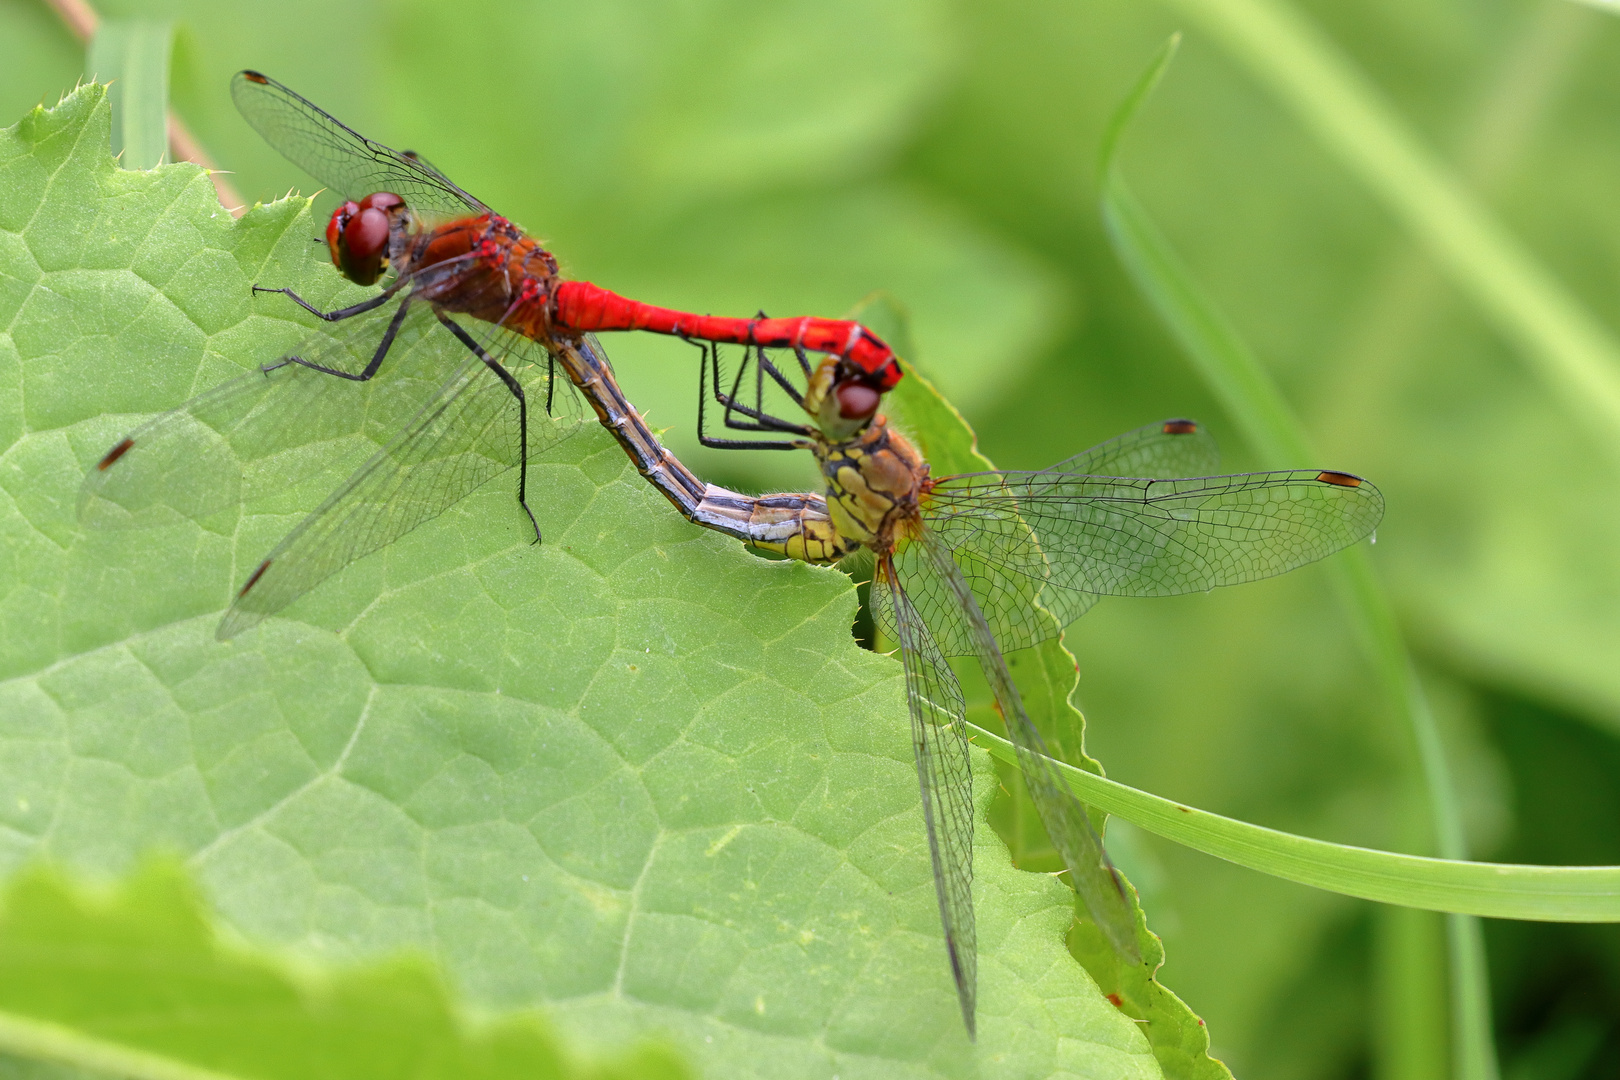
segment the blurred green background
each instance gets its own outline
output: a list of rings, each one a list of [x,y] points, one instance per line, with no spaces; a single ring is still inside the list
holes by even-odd
[[[1574,420],[1367,192],[1223,49],[1167,7],[1112,0],[961,4],[933,0],[514,4],[300,0],[277,4],[103,3],[101,13],[175,21],[173,106],[251,202],[315,186],[258,140],[231,108],[226,81],[246,65],[273,74],[371,137],[424,153],[460,183],[552,244],[566,272],[648,301],[723,314],[837,315],[880,288],[911,310],[918,362],[977,426],[984,451],[1002,467],[1039,467],[1153,418],[1198,416],[1223,440],[1234,472],[1254,461],[1116,263],[1097,220],[1094,160],[1105,119],[1169,32],[1189,30],[1177,64],[1129,137],[1124,166],[1138,194],[1286,391],[1320,453],[1319,464],[1374,478],[1390,504],[1374,553],[1442,718],[1477,858],[1546,863],[1620,863],[1620,460]],[[1403,738],[1318,567],[1242,589],[1168,601],[1107,601],[1071,630],[1093,751],[1119,780],[1217,812],[1341,842],[1401,846]],[[1350,6],[1319,1],[1298,7],[1380,87],[1403,117],[1591,312],[1620,328],[1620,18],[1558,0],[1381,0]],[[1116,825],[1110,836],[1169,952],[1162,978],[1208,1021],[1216,1052],[1243,1078],[1373,1075],[1392,1006],[1374,944],[1388,929],[1370,906],[1267,879]],[[1620,1077],[1620,928],[1489,924],[1486,933],[1504,1076]],[[609,338],[627,392],[705,478],[753,490],[812,484],[809,456],[703,452],[693,438],[696,353],[674,341]],[[0,124],[55,98],[84,74],[83,49],[41,2],[0,0]]]

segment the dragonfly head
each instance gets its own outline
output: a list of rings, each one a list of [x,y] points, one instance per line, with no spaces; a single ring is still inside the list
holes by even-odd
[[[852,438],[868,426],[875,417],[882,398],[883,387],[880,376],[865,371],[848,359],[830,356],[822,361],[811,377],[804,398],[804,407],[827,439],[836,443]]]
[[[359,202],[347,201],[335,210],[328,224],[326,236],[333,262],[344,276],[358,284],[367,285],[374,284],[386,269],[394,221],[408,214],[403,198],[391,193],[379,192],[367,196]]]

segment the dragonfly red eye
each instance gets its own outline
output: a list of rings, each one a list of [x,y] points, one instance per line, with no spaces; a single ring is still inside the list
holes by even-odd
[[[843,382],[833,391],[839,404],[839,413],[841,418],[848,420],[860,419],[871,416],[877,409],[881,396],[880,392],[873,388],[858,382]]]
[[[327,239],[334,262],[345,276],[359,284],[368,285],[374,283],[381,274],[388,247],[390,228],[389,211],[405,206],[402,197],[386,192],[378,192],[367,196],[358,203],[347,201],[335,211],[328,225]]]
[[[365,261],[380,257],[387,245],[389,228],[388,217],[382,210],[366,207],[352,217],[343,229],[343,244],[351,259]]]
[[[358,205],[361,210],[372,208],[385,212],[397,207],[404,205],[404,200],[398,195],[387,192],[377,192],[363,198]]]
[[[327,226],[326,237],[332,260],[341,270],[343,261],[342,250],[343,231],[353,216],[359,212],[359,205],[352,201],[346,201],[334,211]]]
[[[334,262],[345,276],[359,284],[366,285],[374,283],[381,274],[384,257],[387,251],[390,227],[388,215],[374,204],[379,196],[369,196],[360,204],[347,202],[334,213],[328,228],[328,240]],[[396,196],[383,196],[395,200],[392,206],[402,203]]]

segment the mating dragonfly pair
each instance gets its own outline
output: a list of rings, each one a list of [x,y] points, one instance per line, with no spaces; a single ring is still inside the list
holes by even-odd
[[[966,1029],[974,1034],[977,954],[972,896],[972,773],[961,692],[946,656],[975,656],[989,681],[1038,812],[1089,913],[1121,956],[1139,960],[1134,912],[1083,809],[1058,774],[1001,655],[1052,636],[1103,596],[1158,596],[1201,591],[1282,573],[1370,536],[1382,514],[1382,498],[1371,484],[1345,473],[1315,470],[1217,476],[1214,442],[1191,421],[1170,420],[1134,431],[1044,470],[935,477],[917,450],[877,410],[903,375],[896,356],[878,336],[851,320],[713,318],[657,308],[561,276],[552,254],[421,158],[366,139],[268,76],[245,70],[231,86],[239,111],[279,152],[347,199],[330,218],[325,237],[337,268],[357,285],[387,284],[365,302],[326,312],[286,289],[265,287],[319,317],[327,326],[295,350],[152,420],[115,444],[88,474],[80,500],[81,517],[91,525],[140,523],[158,506],[194,517],[239,502],[253,486],[283,487],[312,469],[311,449],[386,432],[390,437],[277,545],[247,579],[217,630],[223,640],[252,627],[355,560],[380,549],[514,467],[517,500],[539,540],[541,525],[527,502],[527,464],[580,428],[586,402],[648,480],[690,521],[801,561],[830,564],[864,549],[875,558],[871,603],[876,619],[899,644],[943,933]],[[623,395],[594,331],[658,331],[704,345],[699,398],[713,397],[734,437],[699,432],[707,446],[807,449],[819,459],[825,492],[749,496],[703,483],[662,447]],[[805,411],[807,421],[771,414],[759,389],[767,377]],[[719,344],[744,346],[744,367],[726,390],[720,373]],[[767,350],[796,359],[803,390]],[[752,404],[738,392],[749,362],[757,380]]]

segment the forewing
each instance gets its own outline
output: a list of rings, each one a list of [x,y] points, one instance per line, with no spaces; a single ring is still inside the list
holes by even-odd
[[[242,71],[232,79],[232,96],[240,112],[253,128],[282,155],[328,187],[353,200],[381,190],[399,195],[414,209],[434,217],[451,218],[488,212],[488,208],[414,153],[401,153],[357,133],[285,86],[257,72]]]
[[[1070,872],[1070,882],[1088,911],[1115,949],[1134,963],[1140,960],[1134,912],[1127,900],[1124,885],[1106,855],[1101,840],[1083,808],[1061,776],[1048,753],[1040,733],[1028,715],[997,642],[948,546],[939,538],[926,533],[916,546],[926,554],[929,572],[961,609],[963,623],[968,627],[974,653],[986,677],[1015,748],[1027,790],[1053,844]],[[890,592],[899,597],[906,582],[890,582]]]
[[[1126,596],[1161,596],[1197,592],[1277,575],[1317,560],[1370,536],[1383,516],[1383,497],[1371,483],[1343,473],[1300,470],[1171,480],[1113,479],[1044,473],[1005,478],[1021,517],[1033,528],[1053,570],[1043,599],[1057,591]]]
[[[931,529],[947,540],[998,638],[1009,649],[1041,641],[1051,629],[1036,609],[1048,576],[1048,564],[1030,525],[1008,510],[1014,493],[1005,490],[998,499],[988,495],[1002,485],[1000,472],[951,478],[938,486],[946,495],[925,505]],[[1140,427],[1067,459],[1047,471],[1123,477],[1174,477],[1206,474],[1216,467],[1219,455],[1214,440],[1194,421],[1173,418]],[[971,638],[953,599],[930,584],[919,552],[908,549],[897,556],[904,577],[923,583],[914,587],[920,604],[946,655],[968,655],[972,650]],[[1101,597],[1095,594],[1064,595],[1060,605],[1061,622],[1067,625]],[[968,485],[981,497],[972,500],[951,498],[949,492]]]
[[[287,490],[291,483],[333,483],[382,441],[375,429],[390,417],[409,418],[444,379],[444,357],[425,356],[418,347],[424,334],[436,324],[426,308],[408,312],[380,377],[364,383],[339,378],[287,360],[293,355],[322,366],[353,373],[363,370],[396,309],[390,304],[373,313],[321,327],[287,355],[241,374],[136,428],[109,449],[86,476],[79,498],[80,521],[91,528],[157,525],[183,518],[193,519]],[[332,468],[346,460],[348,465],[330,477]]]
[[[1171,419],[1146,425],[1116,437],[1052,466],[1051,471],[1099,476],[1170,478],[1209,475],[1219,467],[1219,452],[1214,439],[1196,422],[1184,419]]]
[[[947,478],[935,484],[923,515],[930,528],[953,547],[994,632],[1006,649],[1025,647],[1047,636],[1043,624],[1018,605],[1032,593],[1065,626],[1102,596],[1162,596],[1197,592],[1277,575],[1322,558],[1372,535],[1383,513],[1383,497],[1371,483],[1344,473],[1304,470],[1181,479],[1123,478],[1074,474],[1053,469],[1031,473],[993,473]],[[964,646],[959,618],[942,597],[930,596],[919,606],[936,631],[948,656]]]
[[[355,560],[376,551],[444,511],[490,479],[517,466],[520,458],[520,403],[508,384],[442,326],[434,347],[454,350],[461,363],[412,421],[284,538],[250,577],[220,625],[217,637],[227,639],[258,623]],[[534,361],[545,354],[533,342],[486,326],[478,343],[488,356],[498,360],[521,386],[527,405],[527,452],[530,460],[579,430],[579,409],[570,390],[554,396],[553,402],[567,405],[560,418],[546,415],[548,366]]]
[[[881,562],[878,576],[889,585],[886,590],[904,667],[914,749],[942,925],[963,1018],[970,1038],[975,1034],[976,973],[976,928],[972,897],[973,819],[971,763],[966,735],[964,703],[956,677],[945,662],[927,628],[909,602],[905,590],[896,584],[892,564]]]

